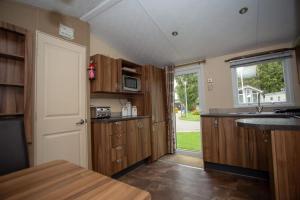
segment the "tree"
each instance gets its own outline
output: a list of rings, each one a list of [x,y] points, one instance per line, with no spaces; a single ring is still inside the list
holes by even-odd
[[[185,106],[185,88],[184,83],[186,80],[187,84],[187,98],[188,110],[194,110],[199,102],[198,91],[198,79],[196,74],[187,74],[185,75],[177,76],[175,79],[177,84],[175,90],[176,94],[177,93],[180,103],[184,104]]]
[[[243,81],[244,86],[249,85],[253,87],[257,88],[261,90],[265,93],[269,93],[281,91],[285,86],[284,82],[284,78],[282,62],[280,61],[271,61],[273,62],[268,62],[262,63],[257,65],[256,70],[256,76],[248,78],[244,78]],[[239,87],[241,87],[241,81],[239,78],[238,83]]]

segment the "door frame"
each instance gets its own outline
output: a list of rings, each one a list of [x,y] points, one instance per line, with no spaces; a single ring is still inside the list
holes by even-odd
[[[196,73],[198,78],[198,89],[199,103],[199,107],[200,113],[205,111],[205,95],[204,88],[205,90],[204,81],[204,69],[203,71],[204,66],[202,63],[200,64],[195,64],[189,65],[185,67],[175,68],[175,72],[174,77],[187,74]],[[175,94],[175,91],[174,92]]]
[[[32,163],[35,167],[37,164],[37,152],[38,148],[37,141],[37,103],[36,105],[37,99],[37,65],[38,53],[37,49],[38,45],[38,35],[41,34],[46,36],[49,37],[73,44],[78,46],[84,48],[85,56],[85,62],[83,63],[87,64],[87,47],[83,45],[66,40],[41,31],[37,30],[34,35],[34,63],[33,68],[34,72],[34,80],[32,81],[33,85],[33,93],[34,99],[33,104],[34,102],[33,111],[33,145],[32,143],[33,155]],[[85,168],[88,168],[89,164],[89,140],[90,142],[89,135],[89,123],[87,123],[84,127],[86,134],[87,137],[84,146],[84,150]],[[86,89],[85,106],[84,119],[87,119],[88,113],[88,102],[89,104],[88,97],[88,84],[87,75],[86,73],[85,78]]]

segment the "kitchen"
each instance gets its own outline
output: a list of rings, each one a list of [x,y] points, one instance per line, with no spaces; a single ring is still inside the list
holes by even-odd
[[[43,198],[54,199],[209,199],[299,199],[300,191],[297,170],[300,166],[298,145],[299,139],[300,78],[299,19],[299,2],[294,0],[270,2],[266,0],[250,2],[231,0],[227,4],[214,1],[161,2],[140,0],[78,1],[56,1],[4,0],[0,2],[0,57],[0,104],[1,148],[1,162],[6,163],[0,178],[0,199],[39,199]],[[174,104],[176,89],[174,77],[178,71],[197,70],[199,98],[195,107],[200,114],[202,155],[190,156],[191,152],[180,151],[177,147]],[[23,144],[18,146],[16,152],[10,142],[17,137],[21,137]],[[199,168],[190,166],[186,161],[196,160],[202,163]],[[187,102],[181,102],[185,113],[190,109]]]

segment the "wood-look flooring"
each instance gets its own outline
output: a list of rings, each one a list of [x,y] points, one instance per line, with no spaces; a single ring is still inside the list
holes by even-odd
[[[141,166],[118,179],[123,182],[137,187],[150,192],[153,200],[201,200],[212,199],[216,200],[227,199],[238,200],[253,199],[258,200],[262,199],[265,200],[270,199],[270,191],[268,182],[234,175],[219,173],[221,172],[207,172],[201,169],[198,169],[159,160],[159,161],[146,165]]]
[[[161,158],[161,161],[164,161],[172,163],[184,165],[198,168],[202,168],[203,170],[204,166],[203,159],[198,156],[197,157],[192,154],[194,152],[189,152],[177,151],[176,153],[172,155],[170,154],[165,156]],[[199,154],[198,151],[197,154]]]

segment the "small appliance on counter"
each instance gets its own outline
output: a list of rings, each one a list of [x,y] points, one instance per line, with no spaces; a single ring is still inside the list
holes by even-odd
[[[91,114],[91,118],[95,118],[100,119],[110,118],[111,116],[111,107],[105,106],[91,106],[90,108]]]
[[[124,117],[128,116],[128,110],[126,106],[123,106],[122,109],[122,117]]]
[[[132,106],[132,116],[136,117],[137,115],[137,107],[136,106]]]

